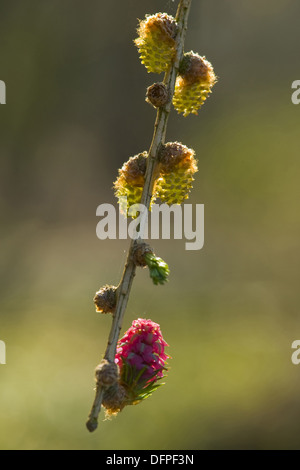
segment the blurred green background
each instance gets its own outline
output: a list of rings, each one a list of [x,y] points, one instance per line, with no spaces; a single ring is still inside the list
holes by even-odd
[[[103,202],[115,202],[112,187],[118,168],[131,156],[149,148],[156,113],[144,100],[145,88],[161,77],[145,73],[132,40],[136,37],[137,19],[161,10],[175,15],[177,1],[165,0],[90,1],[74,0],[18,0],[0,3],[0,79],[7,83],[7,104],[0,107],[0,212],[1,216],[0,337],[7,345],[7,365],[0,365],[0,449],[300,449],[300,366],[291,364],[292,342],[300,337],[299,284],[299,175],[299,107],[291,103],[291,83],[299,78],[299,29],[300,3],[296,0],[197,0],[193,2],[185,48],[200,53],[213,63],[219,82],[198,117],[183,118],[172,112],[166,140],[178,140],[195,149],[200,165],[190,202],[205,204],[205,247],[198,252],[185,251],[184,241],[153,241],[155,252],[169,263],[172,272],[167,286],[153,287],[146,270],[137,273],[124,323],[123,333],[138,316],[159,322],[172,357],[166,385],[139,406],[128,407],[115,419],[100,423],[99,429],[91,436],[84,426],[94,395],[93,371],[104,351],[112,319],[95,313],[92,299],[96,290],[106,283],[119,283],[129,242],[96,239],[96,207]]]

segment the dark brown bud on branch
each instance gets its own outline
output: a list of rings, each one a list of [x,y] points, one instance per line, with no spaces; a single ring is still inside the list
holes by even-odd
[[[116,305],[116,295],[117,287],[107,285],[103,287],[95,294],[94,301],[96,307],[96,311],[102,313],[114,313],[114,312]]]
[[[119,371],[118,366],[114,362],[110,362],[105,359],[103,359],[100,364],[96,367],[95,373],[95,377],[97,385],[99,385],[103,387],[110,387],[119,381]]]
[[[124,386],[117,383],[116,384],[106,390],[105,390],[103,399],[102,404],[106,409],[106,417],[108,418],[112,416],[116,415],[126,406],[128,399],[128,395],[126,390]]]
[[[168,92],[166,86],[161,82],[157,82],[159,83],[154,83],[154,84],[147,88],[146,101],[152,105],[156,108],[158,108],[162,107],[166,105],[168,101]]]
[[[148,264],[147,263],[144,256],[148,253],[154,254],[152,249],[148,244],[144,243],[138,243],[135,248],[133,254],[133,258],[135,265],[140,267],[144,267]]]

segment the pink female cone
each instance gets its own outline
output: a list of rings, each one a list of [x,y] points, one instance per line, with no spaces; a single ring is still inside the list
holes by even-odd
[[[151,395],[161,384],[157,382],[164,377],[164,373],[166,362],[169,356],[165,352],[165,346],[168,346],[162,336],[159,325],[149,320],[139,318],[134,321],[123,337],[119,340],[115,360],[120,369],[120,384],[125,387],[128,393],[128,404],[135,404]]]

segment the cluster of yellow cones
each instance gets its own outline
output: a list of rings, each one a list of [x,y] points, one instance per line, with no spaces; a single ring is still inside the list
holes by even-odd
[[[176,141],[164,145],[160,153],[160,162],[154,185],[151,205],[157,200],[169,205],[180,204],[187,199],[192,188],[195,173],[198,169],[193,150]],[[134,41],[138,49],[141,61],[145,66],[148,72],[157,73],[166,72],[176,56],[176,39],[178,28],[176,21],[173,17],[164,13],[158,13],[154,15],[147,15],[145,19],[140,21],[138,29],[138,38]],[[217,80],[211,63],[192,51],[185,53],[181,61],[175,85],[174,95],[172,101],[175,109],[184,116],[191,114],[197,114],[211,92],[212,88]],[[144,185],[148,153],[144,152],[129,159],[119,171],[119,175],[114,184],[115,192],[120,204],[121,211],[127,216],[129,208],[134,204],[140,203]],[[159,93],[163,96],[164,83],[157,83],[148,89],[148,99],[149,103],[149,91]]]

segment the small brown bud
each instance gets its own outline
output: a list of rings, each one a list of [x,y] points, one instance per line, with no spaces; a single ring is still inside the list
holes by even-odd
[[[118,381],[119,377],[119,372],[117,364],[110,362],[105,359],[103,359],[100,364],[96,367],[95,373],[95,377],[97,384],[102,386],[105,387],[110,387],[116,383]]]
[[[114,312],[116,305],[116,293],[117,287],[107,285],[103,287],[95,294],[94,301],[96,307],[96,311],[102,313],[114,313]]]
[[[151,104],[155,107],[157,108],[165,106],[168,101],[168,92],[166,87],[164,83],[160,82],[156,83],[155,83],[147,88],[146,101]]]
[[[135,265],[141,267],[145,267],[147,264],[145,260],[145,255],[148,253],[153,253],[152,249],[148,244],[144,243],[138,243],[135,248],[133,254],[133,258]]]
[[[106,409],[106,417],[108,418],[119,413],[128,403],[128,394],[124,386],[118,383],[113,386],[105,390],[103,399],[102,404]]]

